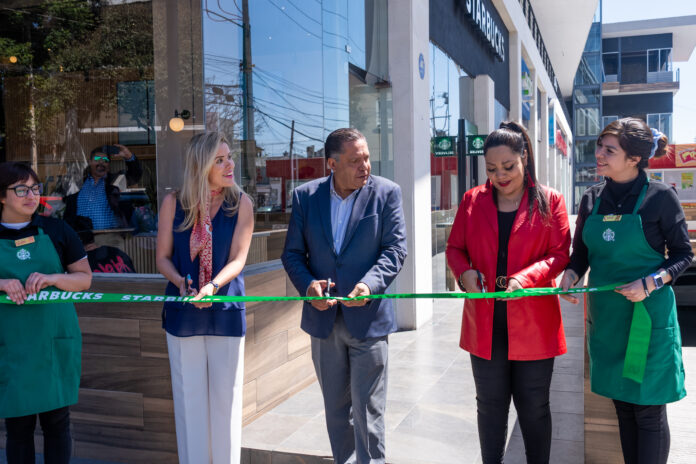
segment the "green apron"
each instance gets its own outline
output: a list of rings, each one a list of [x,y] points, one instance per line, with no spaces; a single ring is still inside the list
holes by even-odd
[[[19,417],[57,409],[77,402],[81,367],[81,334],[74,305],[51,300],[51,293],[58,289],[50,287],[43,290],[49,292],[46,304],[28,305],[0,304],[0,418]],[[19,279],[23,284],[31,273],[36,272],[47,274],[64,273],[62,264],[50,238],[39,228],[39,235],[33,237],[33,243],[23,244],[19,241],[0,239],[0,279]]]
[[[646,313],[641,304],[635,304],[617,292],[588,293],[587,333],[591,387],[592,392],[610,398],[641,405],[658,405],[676,401],[686,396],[681,350],[681,340],[674,294],[671,286],[667,285],[658,290],[654,290],[643,302]],[[632,214],[602,216],[597,214],[600,202],[597,197],[592,213],[584,224],[582,238],[588,249],[590,269],[588,284],[592,287],[619,282],[631,282],[658,271],[665,258],[648,244],[643,231],[641,218],[637,211],[644,199],[648,186],[647,182],[640,194]],[[634,335],[641,330],[637,322],[642,316],[647,324],[642,337],[636,337],[627,352],[632,322],[636,322],[633,327]],[[635,366],[635,357],[643,351],[644,375],[626,375],[630,371],[643,371]],[[634,362],[632,369],[628,367],[631,357]]]

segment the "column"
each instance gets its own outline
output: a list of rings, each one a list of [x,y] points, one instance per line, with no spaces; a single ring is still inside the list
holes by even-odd
[[[534,69],[530,69],[531,79],[533,84],[532,93],[532,98],[530,102],[530,112],[529,129],[528,133],[532,146],[533,151],[537,160],[539,159],[538,152],[538,143],[537,143],[539,127],[538,128],[537,107],[539,103],[537,100],[537,90],[538,86],[537,77],[537,71]],[[538,161],[535,165],[535,174],[538,179],[539,177],[539,165]]]
[[[394,172],[395,181],[402,187],[404,210],[407,228],[408,257],[394,284],[394,291],[399,293],[414,292],[432,292],[432,268],[430,190],[429,90],[428,86],[429,18],[429,0],[401,0],[389,2],[388,21],[389,69],[392,87]],[[432,318],[432,300],[418,299],[396,300],[397,325],[401,329],[416,329]]]
[[[548,93],[542,92],[540,101],[536,103],[541,105],[540,132],[537,138],[540,142],[538,145],[538,151],[535,153],[538,166],[539,164],[538,178],[541,183],[545,185],[552,186],[552,173],[550,172],[552,160],[550,160],[549,143],[549,108],[547,94]]]
[[[521,105],[522,101],[521,74],[521,62],[522,58],[521,47],[521,41],[517,32],[510,31],[508,40],[509,46],[509,52],[508,56],[510,72],[510,108],[509,119],[521,123],[522,119],[522,114]]]
[[[489,75],[478,75],[474,80],[474,122],[478,128],[479,134],[489,134],[496,129],[495,124],[495,84]],[[477,156],[478,174],[477,185],[483,184],[486,180],[485,161],[483,156]]]

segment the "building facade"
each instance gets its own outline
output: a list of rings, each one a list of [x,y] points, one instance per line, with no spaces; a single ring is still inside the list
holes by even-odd
[[[129,227],[95,232],[98,243],[119,247],[132,258],[137,274],[102,273],[93,280],[95,291],[161,293],[165,283],[155,267],[156,212],[164,195],[182,186],[184,145],[191,136],[206,129],[223,131],[235,156],[237,181],[255,202],[255,229],[245,272],[248,295],[293,294],[279,260],[290,215],[292,189],[327,173],[322,142],[336,127],[356,127],[367,137],[373,172],[401,184],[408,235],[409,258],[391,290],[399,293],[446,289],[445,239],[463,191],[486,181],[483,157],[467,153],[466,135],[487,135],[506,119],[522,121],[531,133],[539,181],[560,191],[572,202],[571,150],[573,139],[564,97],[570,94],[582,47],[575,37],[586,37],[597,2],[514,0],[357,0],[197,2],[156,0],[43,2],[39,0],[11,0],[0,13],[0,161],[30,162],[45,182],[44,214],[62,216],[65,196],[79,191],[92,148],[117,144],[127,146],[143,166],[143,177],[134,185],[121,184],[121,200],[132,208]],[[134,305],[77,305],[85,340],[82,398],[110,398],[110,410],[93,410],[94,400],[75,406],[76,457],[98,457],[107,449],[121,451],[111,456],[170,459],[176,454],[167,356],[158,305],[141,303]],[[253,303],[248,305],[244,417],[248,422],[314,380],[307,335],[299,329],[299,305]],[[398,300],[396,321],[401,329],[417,329],[431,319],[433,300]],[[112,160],[111,172],[125,169],[125,160]]]

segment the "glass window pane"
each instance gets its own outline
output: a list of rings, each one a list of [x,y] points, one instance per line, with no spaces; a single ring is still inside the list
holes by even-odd
[[[101,273],[156,273],[154,247],[157,224],[156,133],[154,129],[154,58],[152,1],[120,2],[93,9],[90,2],[33,2],[25,8],[0,10],[0,43],[16,55],[15,63],[3,62],[0,90],[0,133],[4,134],[0,148],[0,160],[29,163],[39,175],[45,186],[40,214],[62,218],[81,233],[80,237],[87,246],[91,270]],[[98,47],[84,45],[97,43]]]
[[[660,55],[660,50],[648,50],[648,72],[658,72],[660,69],[659,63]]]
[[[391,87],[382,84],[387,69],[386,2],[326,0],[322,2],[290,2],[284,7],[276,2],[249,2],[250,40],[246,45],[240,17],[232,21],[223,20],[231,9],[220,2],[207,2],[207,13],[203,16],[206,123],[207,128],[221,130],[227,135],[237,158],[235,172],[244,191],[252,197],[256,210],[254,231],[273,231],[272,240],[258,242],[263,249],[257,256],[250,256],[248,263],[277,259],[281,251],[284,232],[288,225],[293,188],[328,174],[323,148],[326,135],[340,127],[355,127],[366,136],[371,156],[372,173],[393,178]],[[241,66],[246,61],[254,65],[246,69]],[[252,242],[252,250],[256,245],[256,233]]]
[[[647,123],[651,128],[655,128],[659,129],[660,125],[659,116],[659,114],[648,114],[647,117]]]
[[[595,156],[596,140],[590,140],[588,141],[580,141],[576,142],[574,151],[576,163],[595,163]]]
[[[611,75],[618,75],[618,53],[604,53],[603,56],[604,74],[608,76]]]
[[[672,113],[664,113],[660,115],[660,131],[667,135],[668,140],[672,141],[672,133],[671,135],[672,127]]]
[[[575,88],[574,92],[575,104],[598,104],[600,91],[599,86],[588,88]]]
[[[672,70],[672,62],[671,57],[672,49],[662,49],[660,52],[660,71],[667,72]]]

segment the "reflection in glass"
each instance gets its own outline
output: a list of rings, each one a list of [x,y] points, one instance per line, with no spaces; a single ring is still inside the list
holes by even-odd
[[[275,0],[241,0],[223,10],[220,2],[203,2],[203,19],[206,127],[225,132],[237,158],[236,173],[243,189],[253,198],[256,210],[256,232],[267,231],[272,235],[255,234],[252,250],[261,249],[249,262],[259,262],[277,258],[281,252],[283,234],[289,220],[294,187],[328,174],[322,146],[327,135],[338,127],[355,127],[367,137],[374,174],[393,177],[393,158],[391,138],[391,89],[388,81],[386,3],[372,0],[331,0],[281,3]]]
[[[91,151],[96,147],[111,146],[109,169],[111,173],[126,172],[127,160],[119,152],[132,154],[143,171],[139,178],[116,175],[109,177],[105,190],[112,193],[103,208],[127,212],[117,232],[112,229],[95,231],[93,238],[95,247],[114,246],[131,257],[136,271],[146,273],[155,272],[154,245],[157,206],[156,195],[155,141],[153,83],[154,75],[153,28],[152,2],[148,1],[132,2],[100,2],[63,1],[59,2],[23,2],[23,8],[0,8],[0,56],[17,56],[15,63],[3,64],[0,91],[0,161],[19,161],[29,163],[45,183],[42,214],[63,218],[67,197],[80,192],[88,172]],[[121,272],[123,267],[108,260],[92,269],[96,272]]]

